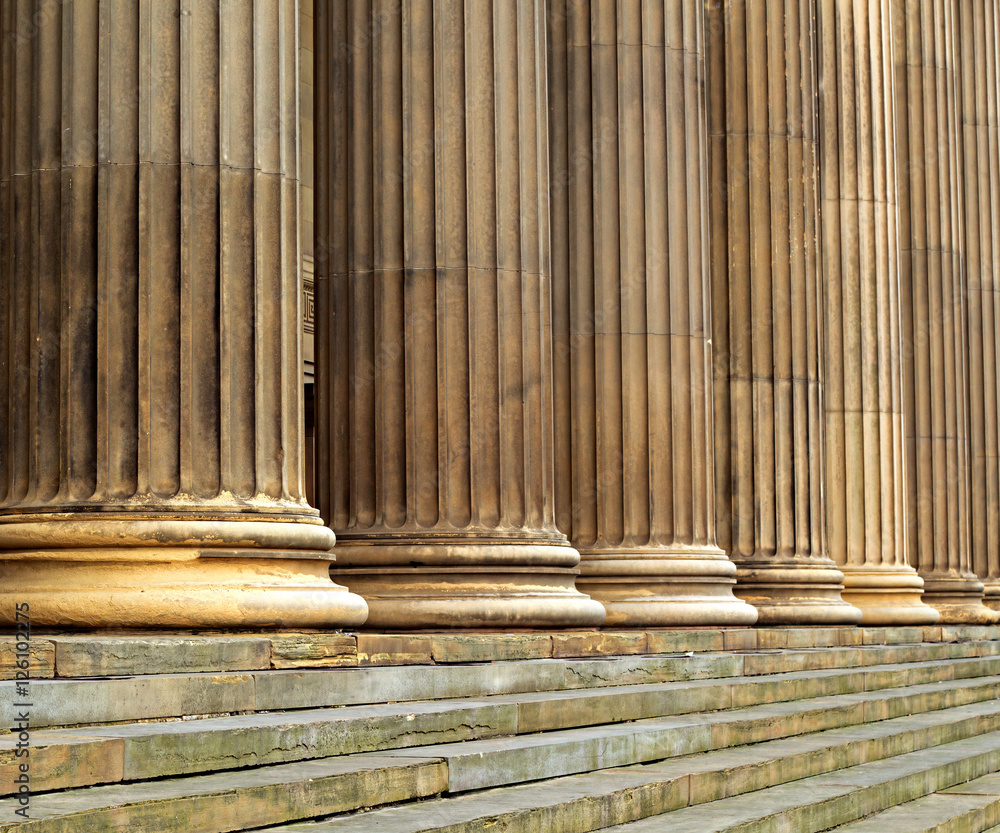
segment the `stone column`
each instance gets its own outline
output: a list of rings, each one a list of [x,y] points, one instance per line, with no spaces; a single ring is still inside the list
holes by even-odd
[[[906,468],[915,475],[907,480],[908,537],[912,561],[925,583],[924,601],[941,611],[941,622],[994,622],[998,615],[983,605],[983,585],[972,572],[970,539],[971,523],[969,454],[967,290],[966,267],[963,256],[962,157],[959,141],[960,96],[956,15],[959,4],[956,0],[894,0],[896,51],[897,168],[899,172],[903,341],[904,345],[904,416],[907,452]]]
[[[923,581],[906,561],[906,519],[902,403],[902,352],[899,288],[899,251],[892,60],[892,18],[888,2],[860,6],[851,0],[822,0],[824,94],[821,99],[823,256],[826,309],[824,368],[827,551],[845,574],[844,599],[863,610],[863,625],[901,625],[932,624],[940,618],[936,610],[921,602]]]
[[[971,540],[973,572],[984,582],[986,606],[1000,610],[1000,467],[998,463],[998,361],[1000,357],[1000,305],[997,293],[1000,276],[1000,139],[998,135],[998,61],[1000,57],[1000,12],[991,0],[973,0],[958,6],[961,44],[962,140],[965,168],[964,190],[965,206],[964,246],[968,278],[970,443],[971,457]]]
[[[583,557],[578,587],[605,604],[609,626],[752,625],[757,611],[733,595],[736,569],[715,542],[708,260],[706,122],[704,88],[704,11],[700,3],[555,0],[550,7],[552,38],[553,269],[556,341],[557,519]]]
[[[303,498],[297,235],[297,32],[295,0],[77,0],[48,2],[3,5],[0,165],[0,302],[8,317],[0,335],[0,617],[11,623],[16,603],[28,602],[34,624],[66,627],[229,627],[358,625],[367,613],[362,599],[331,583],[328,571],[334,537]]]
[[[573,588],[580,556],[555,526],[546,74],[545,0],[362,0],[317,4],[318,319],[319,505],[340,538],[337,575],[371,605],[370,625],[381,627],[557,627],[600,624],[604,608]]]
[[[820,372],[822,298],[817,253],[816,31],[815,0],[781,2],[729,0],[709,5],[709,72],[711,180],[713,325],[716,405],[716,449],[731,449],[716,456],[718,540],[738,567],[736,594],[757,606],[760,624],[851,624],[860,621],[861,612],[841,599],[843,576],[824,551],[822,402]]]

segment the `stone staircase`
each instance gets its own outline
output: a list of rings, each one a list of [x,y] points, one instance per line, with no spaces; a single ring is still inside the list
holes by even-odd
[[[94,639],[52,636],[50,677],[31,681],[30,820],[17,817],[15,735],[0,736],[0,830],[75,833],[143,831],[330,833],[445,831],[797,831],[984,831],[1000,824],[1000,629],[939,627],[931,629],[766,629],[723,632],[662,632],[659,645],[674,652],[618,654],[626,643],[603,634],[571,636],[591,656],[554,657],[549,642],[525,633],[522,644],[547,645],[544,656],[488,662],[487,655],[518,655],[517,635],[451,637],[467,647],[429,660],[406,648],[429,641],[426,635],[393,635],[394,655],[419,664],[280,668],[293,653],[306,665],[329,664],[329,651],[268,649],[267,655],[232,636],[233,650],[219,654],[222,637]],[[10,726],[15,717],[13,681],[0,682],[0,725]],[[209,652],[213,670],[189,670],[199,651]],[[648,635],[632,645],[648,651],[654,643]]]

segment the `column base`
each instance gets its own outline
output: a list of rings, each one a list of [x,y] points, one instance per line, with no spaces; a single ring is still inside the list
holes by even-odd
[[[891,565],[869,566],[839,565],[844,575],[844,590],[841,595],[844,601],[858,608],[862,613],[861,626],[903,626],[932,625],[939,621],[940,613],[922,600],[924,582],[912,567]]]
[[[1000,579],[983,579],[984,589],[984,605],[991,609],[1000,611]]]
[[[563,628],[601,625],[606,615],[601,604],[576,590],[578,551],[567,545],[492,541],[481,544],[440,542],[415,543],[411,540],[387,543],[384,539],[372,543],[351,541],[337,546],[338,562],[331,575],[367,600],[369,611],[366,627],[392,629],[463,628]]]
[[[663,549],[635,549],[629,550],[582,552],[581,574],[576,583],[577,587],[601,603],[607,611],[606,627],[752,626],[759,618],[756,609],[734,595],[736,567],[721,551],[674,551]]]
[[[334,534],[316,521],[219,520],[167,518],[99,518],[68,515],[0,517],[0,624],[14,624],[16,605],[28,603],[32,625],[68,628],[334,628],[359,626],[368,614],[364,600],[332,582],[328,574]]]
[[[993,624],[1000,623],[1000,611],[987,607],[984,602],[984,584],[971,574],[954,572],[946,573],[922,573],[924,584],[923,601],[939,611],[940,615],[939,624]]]
[[[737,569],[737,583],[735,595],[754,606],[758,613],[757,625],[856,625],[861,621],[862,611],[842,599],[843,574],[829,562],[812,563],[808,560],[767,563],[763,560],[741,561],[734,559]]]

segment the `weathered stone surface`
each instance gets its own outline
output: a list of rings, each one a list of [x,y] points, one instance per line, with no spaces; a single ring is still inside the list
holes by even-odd
[[[32,825],[41,833],[105,833],[110,830],[183,830],[187,833],[214,833],[220,830],[234,830],[344,812],[437,794],[447,788],[447,768],[439,761],[417,758],[401,760],[397,757],[366,755],[259,768],[252,770],[114,786],[97,787],[68,794],[32,797]],[[8,802],[0,811],[0,832],[9,833],[18,829],[19,821]]]
[[[168,675],[106,680],[60,680],[40,681],[31,686],[31,720],[33,726],[68,726],[80,724],[104,723],[205,714],[221,714],[255,710],[255,684],[251,674],[226,674]],[[0,727],[13,726],[14,706],[13,682],[2,682],[0,686]]]
[[[18,638],[3,636],[0,640],[0,680],[14,680],[18,670],[22,670],[26,671],[30,679],[52,678],[55,673],[55,647],[49,639],[32,638],[28,640],[28,669],[19,669],[18,668]]]
[[[325,634],[307,633],[305,634],[283,634],[267,637],[270,644],[270,659],[271,667],[278,669],[305,667],[329,667],[356,666],[358,662],[357,642],[355,636],[343,634]]]
[[[465,634],[445,635],[437,634],[431,637],[432,655],[434,661],[438,663],[453,663],[484,662],[546,658],[551,657],[553,652],[552,637],[547,634]]]
[[[597,771],[530,784],[375,811],[371,814],[333,819],[309,827],[317,833],[367,833],[374,828],[387,833],[414,833],[433,830],[439,833],[477,833],[485,828],[521,833],[547,833],[550,829],[584,831],[649,818],[652,830],[662,830],[667,819],[655,817],[670,810],[740,795],[742,800],[732,806],[753,809],[756,796],[747,793],[793,782],[830,773],[834,782],[840,772],[870,762],[883,761],[882,768],[891,763],[883,759],[993,731],[1000,725],[1000,705],[984,703],[932,722],[922,715],[704,753],[692,758],[671,759],[650,764]],[[292,825],[276,828],[276,833],[304,833],[306,826]],[[808,795],[803,804],[828,795],[821,789]],[[711,819],[690,830],[712,829]],[[788,829],[815,829],[793,823]]]
[[[544,690],[556,690],[564,686],[566,663],[553,661],[534,661],[521,663],[485,664],[469,666],[416,666],[298,671],[278,671],[259,674],[255,676],[255,701],[257,710],[273,710],[463,697],[474,697]],[[336,684],[332,684],[331,677],[334,673]]]
[[[362,666],[429,664],[433,662],[433,641],[430,636],[420,635],[393,635],[362,632],[356,635],[358,664]]]
[[[216,672],[267,669],[270,664],[270,647],[268,639],[243,637],[228,638],[220,636],[207,637],[155,636],[104,637],[87,635],[51,637],[55,646],[56,672],[59,677],[126,676],[191,672]]]
[[[825,830],[878,812],[893,804],[918,798],[983,773],[1000,758],[1000,753],[989,748],[988,743],[997,741],[996,733],[910,753],[885,763],[875,762],[856,766],[830,774],[813,776],[787,785],[772,787],[754,793],[752,802],[741,796],[681,809],[658,817],[607,829],[611,833],[638,833],[666,829],[680,833],[705,833],[709,831],[760,829],[764,826],[792,830]]]
[[[155,725],[139,725],[107,728],[109,734],[121,733],[124,738],[124,778],[129,780],[285,763],[295,761],[464,741],[514,734],[517,730],[516,707],[513,703],[495,705],[468,700],[460,704],[433,702],[415,703],[404,706],[384,704],[243,717],[220,718]]]
[[[122,739],[88,735],[86,730],[79,730],[79,734],[47,735],[34,731],[28,757],[16,755],[17,734],[0,738],[0,797],[16,793],[17,785],[15,779],[20,772],[19,764],[29,762],[30,786],[36,792],[69,789],[74,787],[122,781],[124,770],[124,747]]]
[[[690,630],[651,630],[646,632],[647,652],[651,654],[667,654],[690,651],[694,652],[719,651],[724,650],[724,640],[723,631],[716,629]]]
[[[552,634],[552,657],[560,657],[615,656],[650,653],[645,632],[617,632],[602,631],[590,633]]]
[[[915,644],[925,641],[926,634],[929,630],[933,634],[940,634],[940,628],[904,627],[896,627],[892,628],[861,628],[863,644],[868,645]],[[926,641],[941,641],[939,639]]]
[[[952,793],[963,788],[957,787],[905,803],[876,814],[862,821],[846,825],[838,829],[838,833],[884,833],[889,830],[895,833],[917,833],[972,830],[981,831],[988,825],[994,825],[1000,821],[1000,798],[994,795],[983,795]]]
[[[823,627],[807,628],[790,628],[757,628],[757,647],[763,650],[772,649],[793,649],[827,647],[835,647],[843,644],[841,633],[847,631],[856,631],[856,628],[827,628]],[[851,642],[846,644],[856,644]]]
[[[755,650],[758,646],[756,629],[748,628],[744,629],[729,629],[722,631],[724,650],[729,651],[734,651]]]

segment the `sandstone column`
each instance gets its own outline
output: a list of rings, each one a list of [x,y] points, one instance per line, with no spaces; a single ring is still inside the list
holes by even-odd
[[[924,601],[940,610],[942,622],[995,622],[996,613],[983,606],[983,585],[971,570],[968,382],[967,281],[962,249],[962,162],[959,139],[960,98],[956,12],[960,3],[950,0],[894,0],[896,51],[897,168],[899,172],[903,341],[904,345],[904,418],[907,450],[906,468],[915,475],[907,480],[908,537],[912,560],[925,583]]]
[[[716,406],[716,449],[731,451],[716,455],[718,538],[738,567],[736,593],[757,607],[761,624],[849,624],[858,622],[862,612],[841,600],[843,575],[826,554],[824,544],[822,413],[820,358],[822,301],[817,252],[816,65],[818,51],[814,0],[768,1],[727,0],[709,6],[709,73],[711,178],[713,323]]]
[[[382,627],[553,627],[599,624],[604,608],[573,588],[580,555],[556,529],[553,500],[553,417],[548,185],[545,0],[363,0],[317,4],[318,315],[319,505],[339,537],[337,576],[369,601],[371,625]]]
[[[964,191],[965,205],[964,245],[968,278],[970,446],[971,456],[971,541],[973,570],[985,586],[985,605],[1000,610],[1000,475],[998,463],[998,393],[997,362],[1000,357],[1000,308],[997,293],[1000,276],[1000,140],[998,136],[998,43],[1000,39],[1000,15],[994,1],[974,0],[958,6],[961,39],[962,143],[965,167]]]
[[[553,269],[556,341],[557,519],[583,557],[578,587],[606,605],[608,625],[743,625],[757,620],[754,608],[733,596],[736,569],[715,542],[708,260],[706,121],[704,90],[704,11],[701,4],[674,0],[638,3],[625,0],[557,0],[551,5],[552,39]]]
[[[334,537],[303,498],[296,191],[297,45],[295,0],[78,0],[74,2],[4,3],[2,14],[0,193],[0,304],[8,316],[0,346],[0,619],[12,622],[15,603],[28,602],[35,624],[88,627],[212,627],[357,625],[366,617],[364,601],[331,583],[328,571]]]
[[[827,551],[846,575],[843,598],[862,609],[864,625],[931,624],[939,619],[937,611],[921,602],[923,582],[906,560],[906,520],[902,404],[902,352],[900,310],[892,56],[892,19],[888,0],[861,6],[850,0],[822,0],[824,94],[821,99],[823,256],[826,308],[824,368]]]

